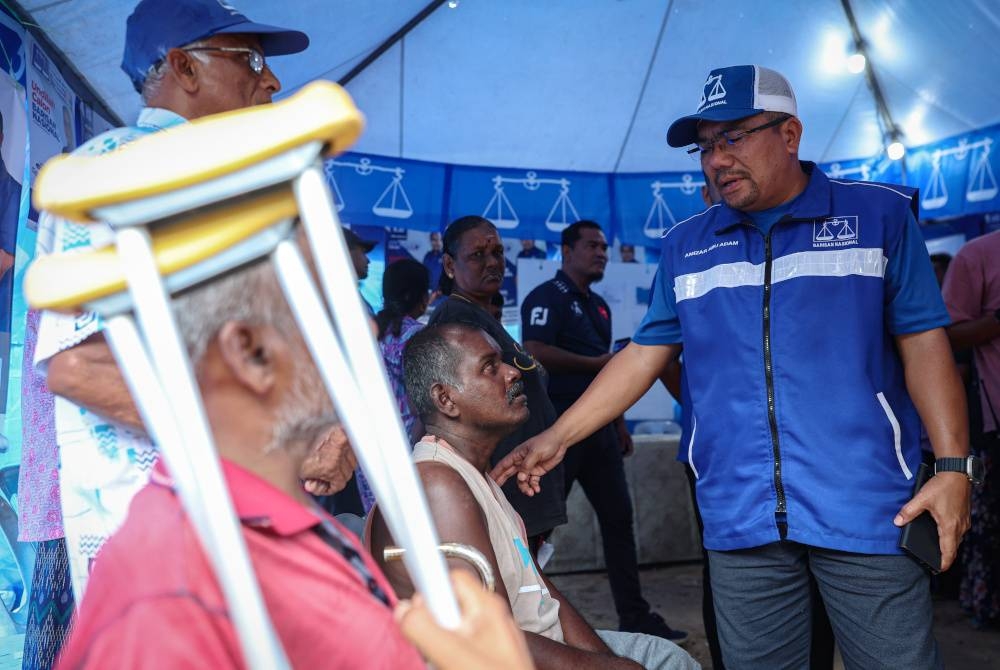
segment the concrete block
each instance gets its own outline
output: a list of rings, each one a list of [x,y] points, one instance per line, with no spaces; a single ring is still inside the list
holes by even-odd
[[[634,525],[640,565],[701,559],[701,551],[690,493],[683,464],[677,462],[678,436],[643,435],[634,437],[635,453],[624,462],[634,510]],[[569,522],[554,531],[551,540],[555,546],[555,554],[545,569],[549,573],[603,569],[604,564],[599,527],[594,513],[580,487],[575,486],[567,502]]]

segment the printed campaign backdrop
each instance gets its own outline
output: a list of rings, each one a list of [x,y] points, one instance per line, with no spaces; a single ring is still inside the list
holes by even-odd
[[[356,154],[346,154],[327,161],[324,167],[342,223],[386,227],[399,227],[418,230],[439,230],[444,215],[448,166],[431,163]]]
[[[8,13],[0,9],[0,116],[2,120],[0,152],[0,246],[4,254],[10,254],[13,264],[8,268],[6,255],[0,255],[0,390],[0,416],[2,428],[0,467],[19,463],[21,454],[21,379],[27,310],[22,289],[24,271],[34,256],[37,243],[37,215],[30,203],[30,184],[40,168],[52,156],[72,150],[83,141],[112,127],[107,121],[79,99],[45,49]]]
[[[908,183],[921,189],[921,213],[923,217],[933,218],[999,211],[1000,207],[1000,191],[998,191],[995,150],[1000,149],[1000,128],[995,127],[922,147],[911,153],[908,165],[910,171]]]
[[[675,173],[617,175],[612,181],[616,206],[612,229],[620,242],[640,246],[658,246],[663,233],[676,224],[705,209],[702,191],[705,182],[700,168],[695,166],[691,172]]]
[[[30,96],[31,168],[33,178],[46,160],[55,155],[71,151],[76,145],[75,139],[74,120],[76,97],[56,66],[50,59],[42,47],[32,36],[28,35],[26,41],[28,52],[27,84]]]
[[[452,168],[448,210],[457,217],[466,214],[480,215],[492,221],[502,235],[515,238],[558,241],[563,229],[582,218],[606,223],[612,218],[607,175],[588,173],[521,170],[456,166]]]
[[[107,121],[89,105],[77,97],[76,104],[76,122],[75,129],[77,146],[81,145],[96,136],[101,134],[106,131],[111,129],[113,125]]]
[[[651,264],[610,262],[607,266],[602,280],[591,287],[608,302],[612,317],[612,341],[631,337],[646,313],[650,299],[649,292],[657,266]],[[626,419],[630,421],[667,421],[675,419],[674,401],[661,383],[656,383],[641,399],[626,412]],[[550,260],[520,259],[518,263],[518,286],[521,296],[525,296],[538,285],[554,277],[560,266],[560,261]]]
[[[439,231],[459,216],[474,214],[490,219],[505,238],[558,242],[561,230],[578,219],[596,220],[616,245],[629,244],[651,249],[645,260],[655,260],[662,232],[704,209],[701,189],[705,180],[696,159],[685,172],[611,174],[451,165],[359,154],[346,154],[327,163],[327,173],[343,218],[346,223],[424,231]],[[1000,190],[997,183],[996,148],[1000,142],[1000,125],[908,150],[905,171],[903,162],[889,160],[884,153],[874,157],[823,163],[819,166],[833,179],[851,179],[910,185],[920,189],[921,220],[1000,212]]]
[[[0,273],[0,354],[2,361],[0,368],[0,398],[6,399],[4,416],[19,416],[20,402],[21,354],[23,347],[25,309],[22,294],[23,273],[34,250],[35,240],[35,225],[28,218],[29,189],[21,189],[26,177],[27,119],[25,93],[24,88],[6,72],[0,72],[0,115],[2,119],[2,148],[0,152]],[[3,435],[7,441],[7,453],[19,454],[20,429],[12,432],[5,430]]]
[[[34,250],[35,228],[28,220],[30,190],[21,186],[30,182],[29,105],[26,87],[28,82],[25,34],[20,25],[5,13],[0,12],[0,111],[2,130],[0,149],[0,244],[2,250],[0,257],[0,331],[0,415],[3,419],[2,452],[0,456],[0,465],[20,462],[20,375],[24,333],[24,312],[21,285],[24,270]]]

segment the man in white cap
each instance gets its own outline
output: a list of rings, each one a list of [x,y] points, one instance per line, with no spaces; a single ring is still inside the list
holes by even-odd
[[[102,334],[104,324],[95,313],[72,316],[46,313],[42,317],[35,357],[37,371],[47,375],[48,388],[56,395],[56,440],[60,454],[60,491],[70,568],[77,603],[81,598],[93,559],[108,536],[121,524],[133,495],[147,482],[156,454]],[[226,3],[215,0],[142,0],[128,18],[122,67],[145,102],[134,126],[112,130],[86,143],[76,151],[88,155],[110,152],[136,139],[199,117],[269,102],[281,86],[265,62],[265,57],[302,52],[308,45],[308,37],[302,32],[255,23]],[[79,225],[43,214],[38,237],[52,245],[39,251],[55,253],[105,246],[112,240],[109,228]]]
[[[549,430],[518,448],[493,470],[501,481],[516,472],[523,490],[535,490],[538,476],[559,461],[567,448],[635,403],[683,348],[691,403],[687,460],[695,476],[724,659],[728,666],[744,668],[807,667],[809,663],[809,574],[814,574],[847,667],[940,668],[926,572],[898,548],[899,527],[927,510],[938,524],[942,570],[949,567],[968,524],[970,485],[982,466],[969,455],[964,399],[943,328],[949,322],[915,218],[915,194],[903,187],[830,179],[813,164],[797,159],[803,129],[790,83],[774,70],[750,65],[713,69],[705,82],[697,112],[670,125],[668,143],[699,155],[703,169],[723,201],[668,230],[649,310],[628,347],[614,357],[584,394]],[[919,420],[926,425],[937,459],[937,474],[914,496],[913,479],[920,461]]]

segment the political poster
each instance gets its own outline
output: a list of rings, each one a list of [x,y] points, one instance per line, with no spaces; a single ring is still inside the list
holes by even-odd
[[[0,13],[0,45],[6,57],[1,61],[0,84],[0,414],[3,420],[4,463],[20,459],[20,375],[24,330],[24,310],[20,287],[24,270],[34,250],[35,227],[27,222],[29,194],[22,186],[25,182],[28,147],[28,126],[25,89],[26,73],[23,29],[6,14]],[[8,416],[14,419],[13,425],[7,425]]]
[[[44,163],[51,157],[61,153],[69,153],[75,146],[74,113],[76,96],[59,71],[56,65],[47,55],[41,45],[29,35],[25,38],[28,52],[27,85],[30,112],[31,156],[32,179]]]
[[[608,263],[603,280],[592,285],[591,289],[599,294],[608,302],[612,316],[612,341],[631,337],[644,316],[648,307],[650,290],[657,266],[644,263],[614,263]],[[658,381],[642,398],[626,412],[625,416],[628,421],[662,421],[674,419],[674,400]],[[517,267],[518,294],[523,297],[540,284],[554,277],[561,265],[559,261],[535,259],[519,259]]]

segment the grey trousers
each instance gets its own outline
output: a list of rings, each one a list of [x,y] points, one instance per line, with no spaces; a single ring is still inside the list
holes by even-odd
[[[809,574],[814,575],[847,670],[894,668],[910,670],[935,670],[943,666],[932,631],[933,611],[927,574],[909,557],[898,555],[865,555],[818,548],[785,541],[746,550],[708,552],[717,622],[724,661],[729,669],[808,669],[811,629]]]
[[[682,648],[666,639],[644,634],[602,630],[595,631],[615,655],[633,660],[648,670],[700,670],[701,666]]]

